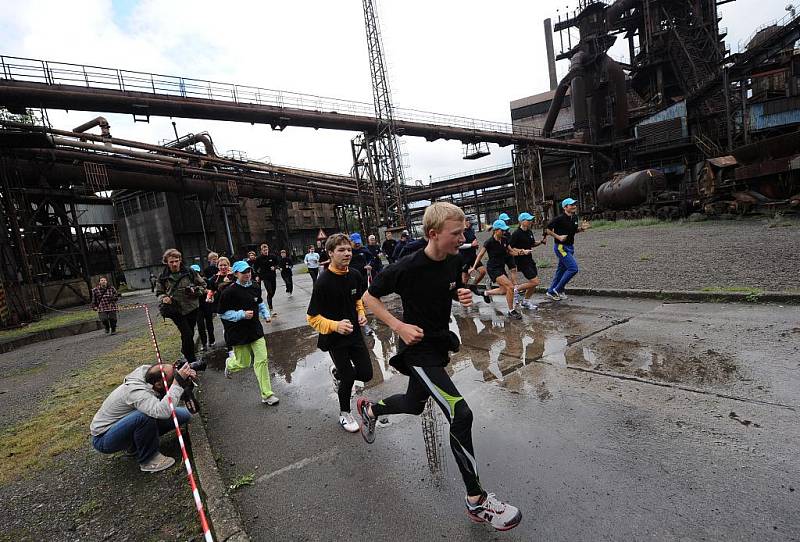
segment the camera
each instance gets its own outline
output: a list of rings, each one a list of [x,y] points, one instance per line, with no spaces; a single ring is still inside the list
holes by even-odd
[[[195,384],[192,379],[187,379],[184,387],[184,391],[181,398],[187,408],[192,414],[196,414],[200,412],[200,404],[194,396],[193,391]],[[197,361],[189,364],[190,368],[196,371],[204,371],[207,365],[205,361]],[[188,362],[185,360],[181,360],[175,363],[175,369],[176,371],[185,365]]]
[[[198,286],[186,286],[184,291],[187,296],[193,296],[197,297],[201,296],[204,292],[204,289]]]

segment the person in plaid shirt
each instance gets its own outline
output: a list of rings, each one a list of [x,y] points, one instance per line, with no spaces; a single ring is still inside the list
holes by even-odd
[[[106,334],[115,334],[117,325],[117,301],[121,296],[114,287],[109,285],[106,277],[100,277],[98,286],[92,289],[91,302],[92,309],[97,311],[100,320],[104,326]]]

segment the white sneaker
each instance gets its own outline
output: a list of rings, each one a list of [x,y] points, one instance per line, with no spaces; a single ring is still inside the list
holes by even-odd
[[[340,412],[339,421],[339,425],[346,431],[352,433],[358,432],[360,427],[350,412]]]
[[[262,403],[271,406],[273,406],[279,403],[279,398],[275,395],[273,394],[266,398],[262,398]]]
[[[562,291],[563,292],[559,292],[558,295],[560,298],[561,299],[568,299],[568,297],[566,293]]]
[[[172,466],[175,462],[174,458],[162,455],[159,451],[146,463],[140,464],[140,470],[143,472],[149,472],[153,473],[162,471]]]
[[[557,301],[561,299],[561,298],[558,293],[554,292],[550,292],[549,290],[545,292],[545,296],[555,301]]]
[[[528,310],[535,310],[539,307],[535,304],[526,299],[521,302],[521,307]]]
[[[506,531],[511,529],[518,525],[521,521],[522,515],[518,508],[503,502],[496,498],[495,494],[489,492],[479,504],[472,505],[466,500],[467,513],[470,519],[477,523],[490,523],[497,531]]]
[[[232,373],[229,368],[228,365],[229,362],[235,360],[235,358],[233,354],[233,352],[231,352],[225,361],[224,374],[225,378],[230,379],[232,378]]]

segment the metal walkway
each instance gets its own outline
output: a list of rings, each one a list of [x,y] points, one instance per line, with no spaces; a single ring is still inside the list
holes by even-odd
[[[148,120],[150,116],[161,116],[267,124],[280,131],[289,126],[297,126],[373,133],[378,125],[372,104],[226,83],[94,66],[65,63],[0,55],[0,104],[15,109],[34,107],[131,114],[138,120]],[[423,137],[428,140],[451,139],[466,143],[487,142],[504,146],[514,144],[530,145],[563,150],[588,151],[599,147],[591,145],[541,137],[539,129],[514,127],[509,124],[407,109],[394,109],[398,135]]]

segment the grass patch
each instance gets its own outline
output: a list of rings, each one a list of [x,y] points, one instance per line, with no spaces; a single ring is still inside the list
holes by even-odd
[[[0,331],[0,341],[5,341],[14,339],[31,334],[72,324],[97,319],[97,312],[91,309],[82,309],[73,312],[65,313],[52,313],[46,316],[39,321],[28,324],[21,327],[8,330]]]
[[[620,229],[637,227],[658,226],[673,226],[682,224],[684,221],[664,221],[652,217],[648,218],[625,220],[619,220],[613,221],[600,219],[591,222],[591,229],[588,231],[603,231]]]
[[[100,508],[99,504],[95,499],[91,499],[79,507],[78,512],[79,515],[83,516],[91,514]]]
[[[705,287],[700,290],[704,292],[719,293],[741,293],[751,295],[761,295],[764,291],[756,288],[741,286],[729,286],[725,287],[715,286],[710,287]]]
[[[60,454],[88,445],[88,427],[93,416],[111,390],[121,384],[124,377],[137,366],[154,362],[155,357],[148,331],[124,343],[116,349],[91,358],[85,366],[53,386],[53,392],[48,399],[39,404],[26,420],[4,430],[0,436],[0,485],[47,466]],[[170,325],[156,327],[163,359],[170,360],[178,356],[180,348],[180,338],[176,327]]]
[[[240,475],[234,479],[232,484],[228,487],[231,491],[235,491],[242,487],[247,486],[254,485],[255,475],[253,472],[248,474]]]
[[[545,269],[553,267],[553,262],[550,260],[538,260],[536,263],[537,268],[540,269]]]
[[[639,261],[640,261],[644,262],[652,260],[652,255],[646,254],[642,254],[641,256],[640,254]]]

